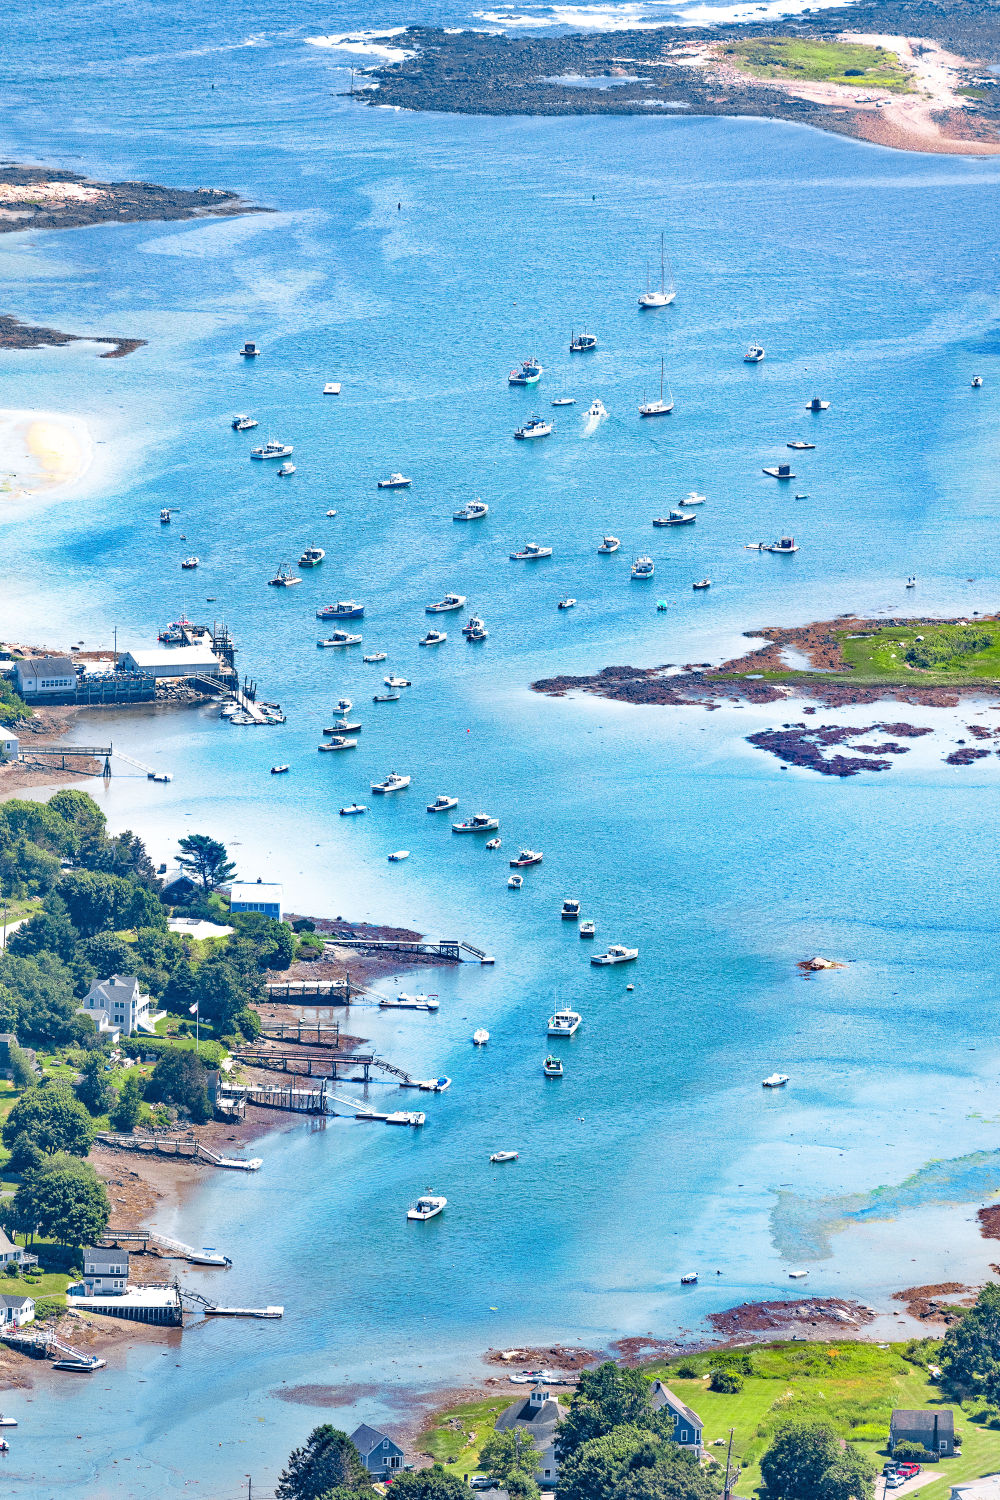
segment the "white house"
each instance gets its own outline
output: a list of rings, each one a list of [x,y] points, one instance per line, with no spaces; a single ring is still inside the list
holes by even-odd
[[[699,1456],[703,1453],[702,1442],[703,1422],[696,1412],[684,1403],[659,1380],[655,1380],[651,1389],[650,1396],[651,1404],[656,1411],[666,1410],[672,1420],[673,1428],[672,1438],[680,1447],[691,1450]]]
[[[138,1030],[149,1033],[154,1029],[149,1021],[151,996],[141,994],[137,978],[113,975],[105,980],[95,980],[78,1009],[92,1018],[99,1032],[132,1035]]]
[[[279,921],[283,921],[282,910],[283,889],[281,885],[276,883],[265,883],[259,878],[254,882],[234,882],[231,888],[230,905],[232,913],[259,911]]]
[[[5,1267],[11,1263],[24,1266],[24,1265],[37,1265],[37,1257],[28,1253],[9,1238],[4,1230],[0,1229],[0,1268]]]
[[[77,680],[76,668],[70,658],[63,656],[25,658],[16,662],[14,669],[15,684],[20,695],[27,701],[49,696],[74,692]]]
[[[2,1294],[0,1298],[0,1325],[19,1327],[34,1320],[35,1312],[35,1301],[31,1297]]]
[[[221,666],[219,658],[209,649],[195,646],[177,646],[145,650],[141,649],[121,653],[118,658],[118,667],[125,671],[150,675],[156,678],[178,678],[192,676],[218,676]]]
[[[19,740],[17,736],[6,730],[0,729],[0,761],[10,761],[17,760],[19,752]]]
[[[86,1296],[123,1295],[128,1287],[129,1269],[129,1251],[117,1248],[85,1247],[83,1251],[83,1281]]]

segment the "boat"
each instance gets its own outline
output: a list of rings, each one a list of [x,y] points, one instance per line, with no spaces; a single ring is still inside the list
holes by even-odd
[[[635,580],[651,579],[654,575],[655,567],[652,559],[646,556],[636,558],[631,567],[631,578]]]
[[[382,782],[370,784],[373,794],[385,794],[399,791],[408,787],[412,778],[408,775],[403,776],[393,770]]]
[[[275,575],[267,581],[269,586],[282,587],[288,587],[296,585],[302,581],[300,577],[291,573],[291,572],[283,562],[278,568]]]
[[[569,1009],[560,1009],[549,1018],[547,1032],[548,1036],[573,1036],[583,1020],[580,1014]]]
[[[195,555],[191,555],[182,560],[180,565],[182,569],[187,570],[196,569],[199,565],[199,558]]]
[[[286,477],[292,475],[296,472],[296,466],[290,462],[284,462],[279,468],[277,472],[280,477]]]
[[[326,742],[321,744],[317,747],[320,752],[335,752],[342,751],[357,747],[358,742],[356,738],[351,738],[340,735],[334,735]]]
[[[204,1247],[200,1252],[196,1251],[189,1252],[187,1258],[191,1263],[218,1268],[229,1268],[232,1264],[231,1258],[221,1253],[213,1247]]]
[[[689,1272],[681,1276],[680,1280],[681,1284],[688,1285],[698,1283],[698,1272]]]
[[[554,407],[567,407],[576,404],[576,398],[562,397],[554,398],[549,404]]]
[[[250,457],[255,460],[285,459],[291,456],[293,452],[293,446],[269,439],[265,444],[251,450]]]
[[[597,549],[599,553],[610,554],[616,552],[620,546],[620,539],[611,535],[605,535],[601,543]]]
[[[650,288],[649,277],[649,266],[647,260],[647,284],[646,291],[638,298],[638,305],[644,309],[653,309],[663,307],[673,302],[676,295],[672,275],[670,290],[666,290],[665,279],[665,261],[664,236],[661,232],[661,286],[658,292]]]
[[[446,593],[443,599],[425,606],[425,613],[446,612],[457,610],[463,607],[467,601],[466,596],[450,593]]]
[[[788,448],[796,451],[803,451],[814,450],[817,445],[801,440],[789,441],[786,445]]]
[[[331,637],[317,640],[317,648],[335,648],[348,647],[362,642],[363,638],[361,634],[354,634],[338,629]]]
[[[192,622],[183,616],[179,621],[170,622],[166,628],[158,634],[158,640],[162,643],[169,645],[182,645],[186,643],[185,631],[192,628]]]
[[[283,764],[281,765],[276,765],[271,767],[270,774],[275,775],[281,774],[289,772],[290,768],[289,764]]]
[[[978,388],[982,387],[983,383],[982,377],[978,375],[973,375],[971,382],[971,386],[974,388]]]
[[[337,701],[336,708],[343,713],[349,712],[353,706],[352,701],[346,698],[342,698]]]
[[[387,653],[383,651],[366,654],[362,658],[363,662],[369,664],[381,663],[387,659]]]
[[[824,401],[817,397],[813,397],[808,404],[807,411],[817,412],[829,409],[830,404],[829,401]]]
[[[483,620],[479,617],[471,616],[466,625],[462,627],[462,634],[470,641],[484,641],[488,635],[488,631]]]
[[[763,346],[756,342],[750,344],[744,356],[744,362],[753,363],[759,363],[765,358],[765,351]]]
[[[511,868],[522,868],[542,863],[543,856],[541,852],[535,851],[528,849],[522,849],[519,853],[517,857],[510,860],[509,864]]]
[[[790,468],[790,464],[779,464],[779,465],[764,467],[761,471],[776,479],[785,481],[790,480],[796,477]]]
[[[409,1009],[430,1012],[436,1011],[439,1007],[439,1001],[436,997],[417,994],[409,994],[402,992],[395,997],[382,997],[379,1001],[380,1008],[393,1009]]]
[[[638,949],[616,944],[609,946],[608,950],[603,954],[592,956],[590,961],[592,965],[599,966],[615,965],[636,960],[638,956]]]
[[[697,517],[693,514],[689,514],[679,509],[671,509],[667,517],[657,517],[652,520],[653,527],[659,527],[683,525],[696,523]]]
[[[386,703],[399,701],[401,695],[398,690],[392,690],[385,693],[377,693],[373,695],[373,702],[378,703]]]
[[[433,803],[427,805],[427,812],[438,812],[450,810],[458,805],[458,798],[440,793]]]
[[[907,578],[906,584],[906,588],[909,589],[914,588],[916,584],[916,577],[912,575]]]
[[[587,418],[602,419],[607,417],[608,413],[601,400],[596,397],[587,411]]]
[[[69,1357],[53,1361],[51,1365],[51,1369],[77,1373],[92,1373],[106,1366],[106,1360],[97,1356],[87,1357],[81,1356],[77,1358]]]
[[[233,417],[231,424],[232,428],[237,431],[244,431],[254,429],[258,424],[258,420],[246,414],[238,414]]]
[[[702,580],[694,582],[692,585],[692,590],[705,590],[711,587],[712,581],[709,577]]]
[[[568,610],[574,608],[577,602],[575,598],[571,597],[568,597],[559,601],[557,607],[560,610]]]
[[[407,1220],[422,1221],[431,1219],[441,1213],[447,1203],[447,1198],[428,1194],[419,1198],[414,1206],[407,1211]]]
[[[552,548],[541,546],[532,542],[526,542],[522,549],[509,555],[511,560],[535,560],[544,558],[552,555]]]
[[[159,518],[161,524],[171,524],[171,511],[166,508],[161,509]]]
[[[262,350],[252,341],[246,341],[240,351],[240,355],[247,358],[260,356]]]
[[[804,500],[809,498],[808,492],[804,492],[802,493],[796,493],[795,498],[797,500]]]
[[[543,1066],[543,1071],[546,1077],[563,1077],[563,1065],[560,1059],[551,1054],[546,1057]]]
[[[338,382],[329,382],[324,385],[323,392],[324,395],[339,395],[341,391],[341,384]]]
[[[594,938],[596,929],[594,920],[583,920],[579,926],[579,935],[581,939],[589,939]]]
[[[363,725],[359,722],[349,722],[346,717],[342,717],[331,726],[324,728],[322,732],[325,734],[339,734],[361,732]]]
[[[807,1270],[793,1270],[788,1273],[790,1279],[797,1279],[795,1280],[806,1278],[809,1274]]]
[[[579,335],[574,335],[571,329],[571,339],[569,347],[569,352],[588,352],[597,348],[598,341],[596,337],[587,333],[583,333]]]
[[[331,518],[337,515],[337,509],[328,509],[325,513],[326,517]]]
[[[563,920],[575,920],[578,918],[580,909],[580,900],[573,898],[567,898],[563,901],[560,915]]]
[[[398,489],[410,487],[412,480],[398,472],[392,472],[387,479],[380,479],[377,483],[377,489]]]
[[[544,369],[534,357],[523,361],[521,365],[510,371],[507,382],[511,385],[526,386],[537,384]]]
[[[706,502],[707,497],[699,492],[692,490],[680,501],[681,508],[702,504]]]
[[[418,645],[427,647],[434,646],[445,643],[447,639],[447,633],[442,631],[434,630],[429,630],[425,635],[418,640]]]
[[[519,1160],[519,1153],[516,1151],[508,1151],[499,1151],[490,1155],[490,1162],[496,1164]]]
[[[365,805],[355,803],[348,806],[343,807],[339,810],[340,816],[351,816],[366,813],[368,809]]]
[[[522,888],[523,884],[523,877],[516,874],[509,876],[507,884],[509,889],[513,889],[518,890]]]
[[[640,417],[647,418],[671,413],[674,408],[674,402],[668,386],[669,400],[664,401],[663,391],[664,379],[664,361],[661,357],[660,391],[658,400],[647,401],[643,393],[643,402],[638,409]]]
[[[478,1028],[473,1034],[472,1040],[475,1045],[480,1046],[486,1045],[490,1039],[490,1035],[488,1031],[482,1028]]]
[[[667,612],[669,607],[667,601],[661,600],[656,603],[657,612]]]
[[[523,440],[540,438],[550,434],[552,430],[552,422],[546,422],[537,415],[532,415],[524,425],[514,431],[514,439]]]
[[[321,564],[325,557],[325,550],[314,545],[310,545],[304,550],[298,561],[299,568],[310,568],[315,567]]]
[[[502,840],[498,837],[496,837],[487,841],[485,848],[492,851],[500,848],[502,844]]]
[[[785,1075],[781,1073],[776,1072],[762,1080],[762,1087],[769,1088],[777,1088],[785,1086],[790,1080],[789,1075]]]
[[[322,606],[316,612],[316,618],[321,619],[337,619],[360,618],[364,616],[365,606],[352,600],[348,600]]]
[[[782,537],[779,541],[764,547],[763,550],[773,553],[790,554],[799,551],[798,546],[792,537]]]
[[[476,813],[471,818],[452,825],[453,832],[461,834],[482,832],[496,830],[499,826],[499,819],[484,813]]]
[[[403,677],[392,675],[387,675],[383,680],[385,685],[392,689],[397,689],[412,686],[411,681]]]
[[[479,498],[469,502],[459,510],[453,513],[453,519],[457,521],[468,521],[484,517],[488,512],[489,506]]]
[[[406,860],[409,856],[409,850],[400,850],[389,854],[387,857],[389,862],[400,862]]]

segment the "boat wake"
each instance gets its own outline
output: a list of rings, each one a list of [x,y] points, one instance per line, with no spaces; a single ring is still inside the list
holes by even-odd
[[[595,401],[584,415],[583,422],[582,437],[587,438],[592,437],[608,418],[608,414],[601,401]]]

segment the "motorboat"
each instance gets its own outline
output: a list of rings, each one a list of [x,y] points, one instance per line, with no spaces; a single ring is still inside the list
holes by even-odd
[[[519,1160],[519,1153],[516,1151],[499,1151],[491,1154],[489,1159],[491,1163],[496,1164]]]
[[[453,832],[461,834],[486,832],[496,830],[499,826],[499,819],[484,813],[476,813],[471,818],[452,825]]]
[[[644,391],[643,402],[638,409],[640,417],[647,418],[671,413],[674,408],[674,401],[668,386],[668,398],[665,402],[663,393],[664,381],[664,361],[661,357],[661,368],[659,394],[659,398],[648,402]]]
[[[322,606],[316,612],[316,618],[321,619],[337,619],[360,618],[364,616],[365,605],[352,600],[348,600]]]
[[[453,513],[453,519],[457,521],[468,521],[484,517],[488,512],[489,506],[479,498],[468,502],[459,510]]]
[[[549,404],[554,407],[567,407],[576,404],[576,398],[562,397],[554,398]]]
[[[472,1041],[477,1046],[482,1046],[487,1044],[490,1039],[490,1035],[488,1031],[482,1028],[478,1028],[473,1034]]]
[[[500,848],[502,844],[502,841],[500,837],[496,837],[487,841],[485,848],[492,851]]]
[[[597,348],[598,341],[596,337],[586,333],[575,336],[571,330],[571,338],[569,349],[570,353],[579,352],[588,352]]]
[[[251,341],[246,341],[240,351],[240,355],[245,358],[258,357],[262,352],[259,346],[255,343]]]
[[[390,853],[387,857],[389,862],[401,862],[405,860],[409,857],[409,850],[401,850]]]
[[[508,377],[508,384],[518,386],[527,386],[537,384],[543,372],[543,368],[535,358],[528,358],[518,367],[511,370]]]
[[[604,954],[592,955],[590,962],[594,965],[600,966],[615,965],[636,960],[638,956],[638,949],[615,944],[610,946]]]
[[[516,874],[509,876],[507,884],[509,889],[520,890],[523,885],[523,877]]]
[[[399,701],[401,695],[398,690],[391,690],[384,693],[377,693],[373,695],[373,702],[378,703],[387,703]]]
[[[597,549],[599,553],[608,554],[616,552],[620,546],[620,539],[611,535],[606,535]]]
[[[447,1199],[442,1196],[428,1195],[419,1198],[414,1206],[407,1211],[407,1219],[413,1221],[422,1221],[431,1219],[442,1212],[447,1203]]]
[[[664,235],[661,233],[661,286],[658,292],[650,287],[649,264],[647,260],[646,291],[638,298],[638,305],[645,310],[654,309],[666,306],[674,301],[676,294],[671,274],[671,288],[666,289],[665,278],[665,260]]]
[[[607,417],[608,413],[602,402],[599,398],[595,398],[588,410],[586,416],[590,418],[599,420]]]
[[[667,612],[669,607],[667,601],[663,600],[659,600],[656,606],[658,612]]]
[[[345,716],[337,720],[333,725],[323,729],[323,734],[339,734],[360,732],[363,727],[361,722],[349,722]]]
[[[464,606],[467,601],[467,596],[450,593],[446,593],[443,599],[425,606],[425,613],[448,612],[458,610]]]
[[[777,1088],[784,1087],[790,1080],[790,1076],[776,1072],[762,1080],[762,1087],[769,1088]]]
[[[535,560],[544,558],[552,555],[552,548],[541,546],[532,542],[526,542],[522,549],[509,555],[511,560]]]
[[[337,709],[343,713],[349,712],[353,705],[351,700],[343,697],[338,700],[336,705]]]
[[[580,909],[580,900],[573,898],[567,898],[563,901],[560,915],[563,920],[575,920],[578,918]]]
[[[341,383],[337,382],[329,382],[324,385],[323,392],[324,395],[339,395],[341,391]]]
[[[317,640],[317,648],[338,648],[347,647],[361,643],[363,639],[362,634],[354,634],[338,629],[331,637]]]
[[[329,509],[325,512],[326,518],[334,518],[337,514],[337,509]]]
[[[563,1077],[563,1065],[560,1059],[551,1054],[546,1057],[543,1066],[543,1072],[546,1077]]]
[[[681,1284],[686,1285],[696,1284],[698,1281],[698,1272],[689,1272],[681,1276],[680,1279]]]
[[[362,814],[367,812],[367,806],[355,803],[348,806],[343,807],[339,810],[340,816],[350,816]]]
[[[655,567],[652,559],[646,556],[636,558],[631,567],[631,579],[636,580],[648,579],[654,577]]]
[[[293,475],[296,471],[296,467],[293,463],[285,461],[279,468],[277,472],[280,477],[287,477]]]
[[[397,472],[392,472],[387,479],[380,479],[377,483],[377,489],[400,489],[410,487],[412,480],[402,474]]]
[[[187,1259],[194,1264],[218,1268],[229,1268],[232,1264],[231,1258],[223,1254],[213,1247],[204,1247],[200,1252],[192,1251],[188,1253]]]
[[[162,508],[159,517],[161,524],[171,524],[171,511],[167,508]]]
[[[594,920],[584,920],[579,925],[579,935],[581,939],[591,939],[595,937],[596,927]]]
[[[823,411],[829,409],[830,403],[822,400],[818,397],[812,397],[806,409],[813,412]]]
[[[552,433],[552,423],[545,421],[537,415],[532,415],[524,425],[514,431],[514,437],[519,440],[534,439],[543,437]]]
[[[466,625],[462,627],[462,634],[470,641],[481,641],[487,639],[488,631],[483,620],[476,616],[471,616]]]
[[[687,513],[679,509],[671,509],[667,517],[655,517],[651,523],[656,527],[674,526],[691,524],[695,523],[697,519],[696,515]]]
[[[694,506],[705,503],[707,498],[704,494],[692,490],[681,500],[680,504],[681,508]]]
[[[573,1036],[583,1020],[580,1014],[569,1009],[560,1009],[549,1018],[547,1032],[548,1036]]]
[[[796,477],[791,470],[790,465],[786,463],[772,466],[765,466],[761,471],[769,476],[779,480],[786,481],[790,480]]]
[[[429,630],[425,635],[418,640],[418,645],[427,647],[439,645],[445,643],[447,639],[447,633],[439,630]]]
[[[765,357],[765,351],[762,345],[757,342],[753,342],[749,346],[744,356],[744,362],[753,363],[760,363]]]
[[[436,812],[449,811],[458,805],[458,798],[442,794],[437,797],[433,803],[427,805],[427,812]]]
[[[693,590],[706,590],[711,587],[712,581],[709,577],[699,581],[693,582],[692,587]]]
[[[290,768],[289,764],[271,766],[270,770],[270,774],[274,775],[283,774],[289,772]]]
[[[320,565],[323,561],[325,557],[325,550],[314,545],[310,545],[304,550],[298,561],[299,568],[311,568]]]
[[[356,738],[334,735],[326,742],[321,744],[317,747],[320,752],[331,753],[356,748],[358,743]]]
[[[391,771],[387,777],[381,782],[370,784],[373,794],[384,794],[397,792],[409,786],[411,779],[410,775],[404,775]]]
[[[433,996],[401,992],[396,997],[381,997],[379,1001],[380,1008],[391,1009],[408,1009],[429,1012],[436,1011],[439,1007],[439,1000]]]
[[[983,384],[983,378],[979,375],[973,375],[971,382],[971,386],[974,388],[981,388]]]
[[[511,868],[522,868],[540,864],[543,858],[542,853],[528,849],[522,849],[516,858],[511,859],[509,862]]]
[[[301,578],[290,571],[285,563],[281,563],[278,568],[275,575],[267,581],[269,586],[280,587],[290,587],[301,583]]]
[[[293,454],[293,446],[269,439],[265,444],[251,450],[250,457],[255,460],[287,459]]]
[[[792,537],[782,537],[776,542],[763,548],[770,553],[791,554],[797,552],[799,548]]]
[[[180,565],[182,569],[187,570],[196,569],[199,565],[199,558],[195,555],[191,555],[182,560]]]
[[[12,1416],[0,1414],[0,1428],[11,1428],[18,1426],[18,1419]]]
[[[817,445],[801,440],[789,441],[786,445],[789,449],[797,451],[803,451],[814,450]]]
[[[559,601],[557,607],[560,610],[568,610],[574,608],[577,602],[575,598],[571,597],[568,597]]]
[[[385,685],[391,689],[397,689],[412,686],[411,681],[403,677],[392,675],[387,675],[383,680]]]
[[[805,1279],[809,1274],[807,1270],[790,1270],[788,1274],[790,1279]]]
[[[909,589],[916,587],[916,578],[913,574],[907,578],[906,584],[906,588]]]
[[[231,424],[232,428],[237,431],[244,431],[254,429],[258,424],[258,420],[246,414],[238,414],[233,417]]]
[[[383,651],[366,654],[362,658],[363,662],[367,664],[374,664],[384,662],[387,658],[387,653]]]

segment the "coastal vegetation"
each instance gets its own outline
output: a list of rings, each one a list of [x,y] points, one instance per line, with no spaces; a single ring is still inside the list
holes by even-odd
[[[755,77],[780,80],[827,82],[856,87],[873,87],[899,92],[911,92],[910,76],[897,55],[881,47],[822,38],[798,38],[777,36],[747,39],[722,46],[717,54]]]
[[[838,633],[845,665],[854,675],[871,679],[912,679],[914,671],[944,681],[957,678],[1000,679],[1000,621],[990,619],[974,622],[914,622],[879,626],[862,635],[854,632]]]

